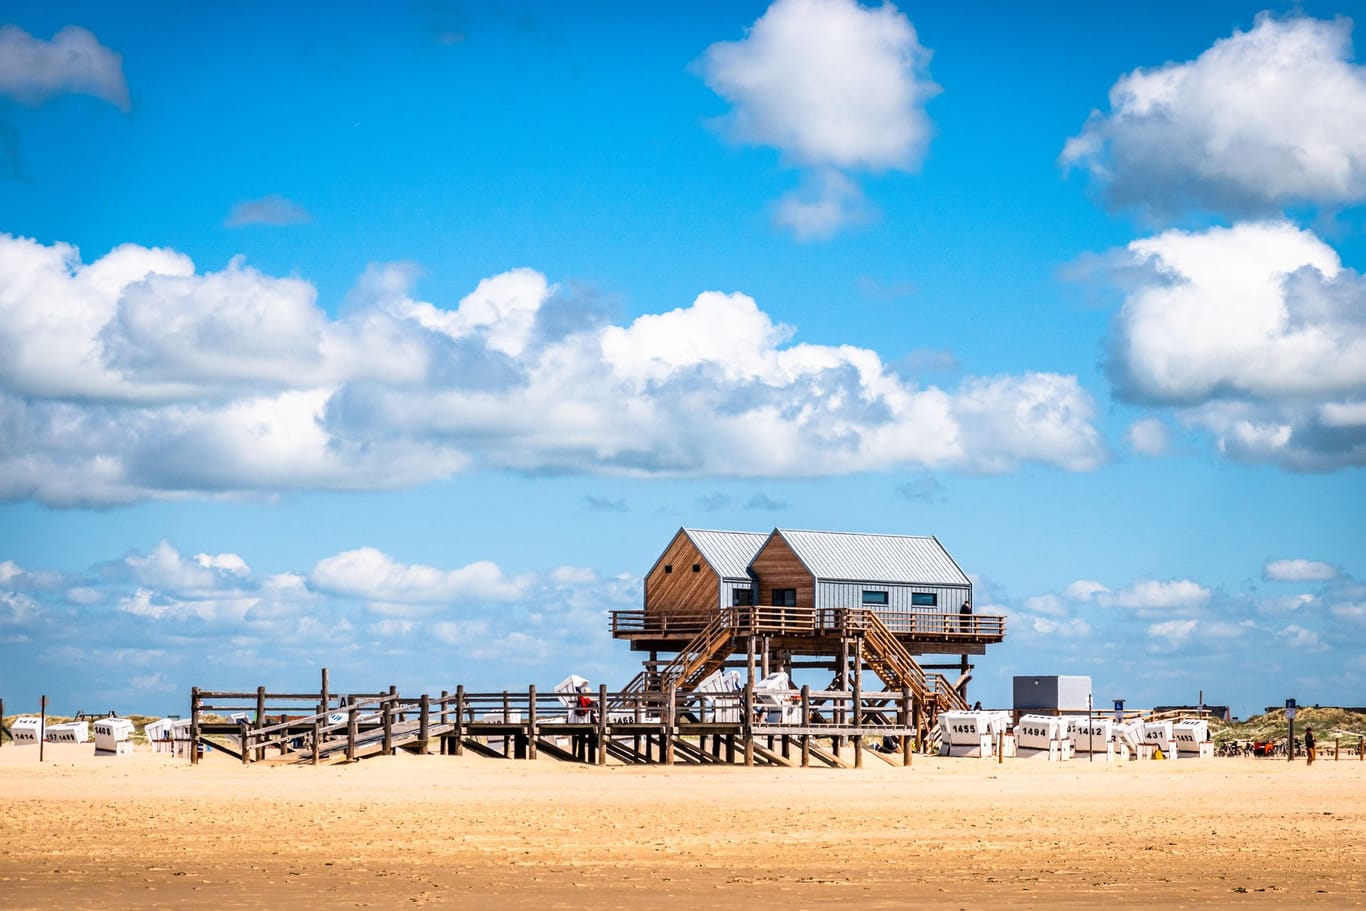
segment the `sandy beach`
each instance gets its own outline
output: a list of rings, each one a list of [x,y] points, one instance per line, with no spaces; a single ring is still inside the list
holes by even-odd
[[[400,755],[333,767],[241,766],[218,753],[198,766],[141,748],[132,756],[94,758],[90,745],[48,745],[43,765],[34,746],[0,748],[0,893],[6,908],[257,907],[267,906],[394,907],[435,903],[512,908],[632,908],[747,903],[770,907],[1094,907],[1099,905],[1280,907],[1366,905],[1366,763],[1219,759],[1118,764],[918,758],[909,770],[872,762],[863,770],[581,766],[556,762]]]

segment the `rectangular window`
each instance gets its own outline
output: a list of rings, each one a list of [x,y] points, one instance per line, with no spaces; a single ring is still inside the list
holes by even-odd
[[[794,589],[772,589],[772,605],[777,606],[796,606],[796,594]]]
[[[884,591],[872,591],[866,590],[862,592],[862,603],[865,605],[871,605],[886,606],[888,603],[888,592]]]
[[[925,606],[932,607],[937,606],[937,593],[912,593],[912,606]]]
[[[746,588],[737,588],[732,591],[733,598],[732,602],[733,606],[749,606],[753,604],[753,590]]]

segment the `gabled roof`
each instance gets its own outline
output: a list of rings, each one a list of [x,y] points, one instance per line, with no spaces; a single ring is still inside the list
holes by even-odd
[[[683,528],[683,532],[689,537],[703,557],[723,579],[748,579],[748,568],[753,559],[768,538],[767,533],[703,530]]]
[[[911,536],[775,529],[816,579],[933,585],[969,585],[970,581],[936,538]]]

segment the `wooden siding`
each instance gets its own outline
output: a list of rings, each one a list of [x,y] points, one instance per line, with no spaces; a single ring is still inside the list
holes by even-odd
[[[782,538],[776,533],[770,537],[751,564],[751,571],[757,580],[755,588],[755,604],[771,605],[773,589],[795,589],[797,607],[814,608],[815,584],[813,577]]]
[[[704,559],[687,535],[680,530],[645,580],[645,610],[647,617],[656,617],[710,613],[718,610],[720,583],[717,573]],[[700,572],[692,571],[695,564],[700,566]],[[672,572],[665,573],[666,566],[672,566]]]

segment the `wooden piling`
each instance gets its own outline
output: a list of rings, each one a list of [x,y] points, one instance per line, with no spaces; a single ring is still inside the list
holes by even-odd
[[[862,652],[862,639],[857,640],[858,646],[853,685],[852,698],[853,723],[855,728],[854,743],[854,765],[856,769],[862,768],[864,744],[861,730],[862,724],[862,701],[861,678]]]
[[[420,709],[418,751],[420,755],[427,755],[429,751],[430,721],[430,695],[423,693],[420,698]]]
[[[320,713],[327,713],[330,709],[329,676],[328,669],[325,667],[321,669],[321,681],[320,698],[321,706]]]
[[[265,726],[265,711],[266,689],[263,685],[257,687],[256,698],[256,707],[254,724],[257,729]],[[265,756],[265,750],[264,746],[257,746],[256,753],[255,760],[264,760]]]
[[[44,749],[46,738],[46,718],[47,698],[45,694],[40,697],[40,716],[39,739],[38,743],[39,747],[39,755],[40,763],[44,762]]]
[[[746,767],[754,767],[754,690],[753,681],[749,681],[744,688],[742,723],[742,733],[744,740],[744,763]],[[733,761],[733,756],[728,756],[729,760]]]
[[[607,688],[605,684],[600,684],[597,706],[597,739],[598,743],[597,758],[597,764],[601,766],[606,764],[607,754]]]
[[[901,704],[899,712],[899,723],[905,729],[910,725],[913,698],[909,687],[903,685]],[[904,767],[911,766],[914,746],[914,741],[911,736],[903,734],[902,739],[902,762]]]
[[[191,764],[196,766],[199,760],[200,714],[201,696],[199,687],[193,687],[191,694],[191,719],[189,751]]]
[[[465,690],[463,684],[457,687],[456,698],[456,717],[454,725],[454,754],[458,756],[463,755],[464,748],[463,744],[464,734],[465,696]]]
[[[677,735],[676,696],[676,687],[670,686],[666,694],[666,701],[664,717],[665,727],[663,739],[663,761],[666,766],[674,765],[674,752],[675,744],[674,740]]]
[[[348,704],[347,737],[346,755],[349,762],[356,761],[356,744],[358,729],[358,705],[351,699]]]
[[[810,766],[810,734],[809,730],[811,721],[810,689],[809,685],[803,685],[801,692],[801,727],[804,732],[801,736],[801,766],[805,768]]]
[[[537,692],[534,684],[529,687],[528,695],[527,741],[526,758],[532,760],[537,759]]]

